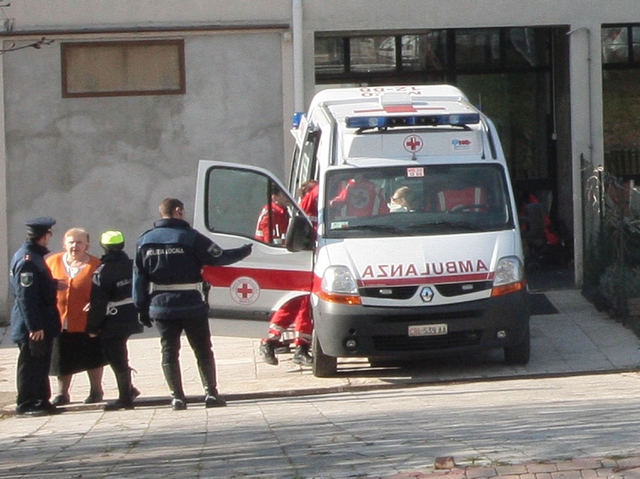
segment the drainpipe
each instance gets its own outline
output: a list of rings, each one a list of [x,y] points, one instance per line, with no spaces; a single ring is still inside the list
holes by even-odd
[[[579,155],[572,154],[572,156],[577,159],[577,164],[574,163],[572,167],[572,175],[574,206],[574,271],[576,286],[582,287],[584,279],[584,269],[585,225],[583,215],[584,188],[582,176],[582,159],[584,156],[584,152]],[[584,31],[586,35],[587,49],[587,86],[588,103],[587,107],[588,121],[588,160],[593,163],[593,122],[592,105],[593,101],[592,96],[592,70],[591,65],[592,61],[591,54],[592,51],[590,30],[586,27],[579,27],[568,31],[566,35],[570,36],[579,31]],[[579,202],[574,200],[579,198]]]
[[[304,110],[304,75],[303,52],[303,15],[302,0],[292,0],[292,22],[293,54],[293,74],[294,78],[293,82],[294,90],[294,112],[299,112]]]

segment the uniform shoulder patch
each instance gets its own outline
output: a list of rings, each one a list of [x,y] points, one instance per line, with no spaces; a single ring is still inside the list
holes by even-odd
[[[22,287],[30,287],[33,283],[34,277],[32,272],[24,272],[20,273],[20,283]]]

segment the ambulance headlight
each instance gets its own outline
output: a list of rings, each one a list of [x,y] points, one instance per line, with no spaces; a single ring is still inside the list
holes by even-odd
[[[492,291],[492,296],[499,296],[513,293],[526,289],[526,283],[523,264],[518,257],[505,257],[500,259],[496,267]]]
[[[494,286],[501,286],[521,281],[524,277],[524,268],[518,257],[506,257],[501,259],[500,259],[497,265],[494,280]]]
[[[358,290],[356,282],[348,268],[344,266],[331,266],[326,269],[322,279],[321,288],[324,292],[348,295],[358,295]]]

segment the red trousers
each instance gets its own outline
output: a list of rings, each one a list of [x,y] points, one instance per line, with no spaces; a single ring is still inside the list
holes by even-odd
[[[268,341],[279,341],[283,333],[293,324],[295,333],[294,345],[298,346],[311,344],[313,325],[311,314],[310,295],[303,295],[295,298],[286,303],[278,310],[273,315],[270,322]]]

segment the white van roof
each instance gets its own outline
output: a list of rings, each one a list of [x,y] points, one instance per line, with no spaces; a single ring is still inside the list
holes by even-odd
[[[462,91],[452,85],[415,85],[411,86],[365,87],[359,88],[331,89],[319,92],[312,103],[312,108],[322,108],[332,116],[340,133],[339,151],[342,161],[373,158],[393,160],[414,160],[420,157],[437,156],[476,157],[483,154],[485,147],[483,141],[484,117],[479,110],[472,105]],[[362,133],[375,129],[389,130],[383,135]],[[438,132],[437,136],[424,137],[429,131]],[[446,127],[432,129],[428,127]]]

